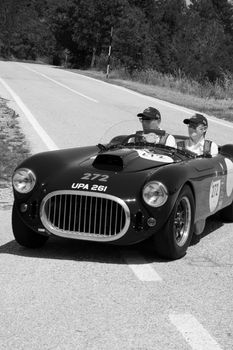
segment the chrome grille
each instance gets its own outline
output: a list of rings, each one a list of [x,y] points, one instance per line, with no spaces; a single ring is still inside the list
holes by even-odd
[[[73,191],[57,191],[49,194],[43,199],[40,212],[41,220],[47,230],[54,234],[65,237],[81,239],[107,241],[114,240],[124,235],[128,228],[130,223],[130,215],[128,207],[124,201],[116,197],[107,194],[79,191]]]

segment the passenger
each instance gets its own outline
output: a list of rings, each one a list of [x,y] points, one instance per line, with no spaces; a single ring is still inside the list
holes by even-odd
[[[201,114],[196,113],[195,115],[188,119],[183,119],[183,123],[188,125],[188,129],[189,137],[187,140],[178,142],[177,144],[178,148],[184,148],[197,154],[198,155],[209,155],[214,156],[218,154],[218,147],[216,143],[212,141],[204,139],[208,128],[208,122],[206,117]]]
[[[161,115],[159,111],[155,108],[151,107],[147,107],[142,113],[137,114],[138,117],[142,124],[143,131],[142,134],[146,141],[158,144],[157,143],[176,148],[176,142],[175,138],[171,135],[167,133],[160,128],[161,119]],[[157,131],[157,134],[153,133],[150,133],[150,129],[151,130]]]

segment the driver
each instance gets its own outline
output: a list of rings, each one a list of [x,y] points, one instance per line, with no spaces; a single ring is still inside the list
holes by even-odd
[[[147,107],[142,113],[137,114],[137,116],[141,122],[143,130],[142,135],[144,139],[148,142],[157,143],[176,148],[176,142],[174,136],[168,134],[160,128],[161,119],[161,115],[159,111],[155,108],[151,107]],[[156,134],[152,132],[150,134],[150,130],[157,132]]]

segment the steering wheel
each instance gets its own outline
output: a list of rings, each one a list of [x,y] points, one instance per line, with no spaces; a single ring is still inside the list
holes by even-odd
[[[132,138],[134,138],[134,142],[132,143],[141,142],[145,142],[145,140],[142,134],[136,133],[128,135],[122,140],[122,144],[126,144],[130,142],[128,141]]]
[[[134,138],[135,139],[134,143],[141,142],[151,144],[155,144],[159,143],[160,137],[165,135],[165,131],[163,130],[155,130],[151,129],[145,132],[143,131],[137,131],[136,133],[129,135],[124,139],[121,141],[125,144],[129,142],[130,138]]]

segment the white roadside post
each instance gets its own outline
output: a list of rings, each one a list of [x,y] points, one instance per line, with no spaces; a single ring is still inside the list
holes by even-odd
[[[113,27],[111,27],[110,38],[109,50],[108,54],[107,67],[106,78],[110,77],[109,76],[110,64],[111,51],[112,47],[112,41],[113,31]]]

